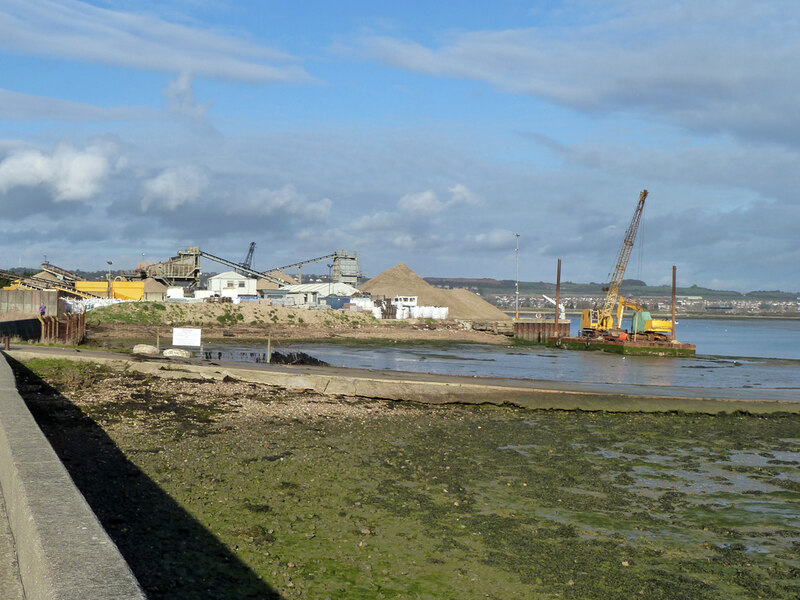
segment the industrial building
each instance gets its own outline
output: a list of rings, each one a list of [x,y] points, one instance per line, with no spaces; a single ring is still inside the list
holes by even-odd
[[[238,273],[234,271],[227,271],[208,278],[207,286],[208,290],[214,295],[222,297],[257,296],[257,280]]]
[[[290,305],[313,305],[320,304],[321,299],[329,297],[348,298],[358,293],[358,289],[344,283],[338,282],[336,283],[322,283],[290,285],[278,289],[262,291],[262,297],[269,299],[279,304]]]

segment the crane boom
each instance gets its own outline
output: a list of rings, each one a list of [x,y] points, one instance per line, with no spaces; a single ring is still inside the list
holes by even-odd
[[[637,232],[648,191],[645,188],[641,193],[631,221],[627,229],[623,243],[620,249],[613,275],[610,280],[606,297],[600,313],[601,322],[606,317],[611,317],[618,297],[620,287],[635,240]]]
[[[256,246],[256,242],[251,242],[248,251],[244,260],[241,264],[241,266],[247,269],[251,269],[254,252]]]
[[[586,309],[582,310],[581,326],[584,336],[595,337],[614,328],[614,308],[618,298],[620,287],[634,243],[648,191],[644,189],[640,194],[639,199],[619,252],[614,270],[608,285],[607,292],[602,308]]]

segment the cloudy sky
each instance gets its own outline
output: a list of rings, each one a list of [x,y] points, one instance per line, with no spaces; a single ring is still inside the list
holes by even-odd
[[[265,269],[345,249],[359,252],[362,270],[370,276],[403,261],[422,276],[515,278],[515,233],[519,234],[519,279],[554,281],[557,257],[563,259],[562,278],[572,281],[606,281],[642,188],[650,192],[627,276],[667,284],[674,263],[681,283],[745,291],[764,289],[800,290],[800,4],[792,0],[713,0],[431,1],[113,0],[0,0],[0,268],[38,265],[44,257],[65,268],[132,268],[139,260],[162,260],[189,245],[239,261],[256,241],[255,267]]]

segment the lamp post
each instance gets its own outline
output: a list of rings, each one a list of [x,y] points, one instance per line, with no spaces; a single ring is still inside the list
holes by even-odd
[[[107,296],[110,300],[111,296],[111,278],[110,271],[112,263],[112,261],[107,261],[108,267],[108,276],[107,274],[108,281],[108,285]]]
[[[514,233],[516,239],[515,256],[516,267],[515,286],[515,310],[516,320],[519,320],[519,240],[520,234]]]

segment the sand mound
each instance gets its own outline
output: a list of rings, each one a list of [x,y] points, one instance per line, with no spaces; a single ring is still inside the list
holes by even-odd
[[[367,292],[373,297],[383,296],[389,298],[397,296],[418,296],[418,305],[427,306],[447,306],[449,310],[449,319],[456,319],[486,321],[499,321],[511,319],[507,315],[475,294],[465,289],[448,290],[436,288],[425,281],[404,264],[400,263],[364,283],[359,290]]]
[[[482,320],[496,321],[511,320],[509,316],[498,308],[486,301],[469,290],[459,288],[450,290],[440,290],[449,294],[453,300],[453,305],[450,310],[451,318],[468,319],[477,317],[461,316],[457,315],[463,312],[464,315],[480,314]]]
[[[418,296],[418,305],[437,305],[437,290],[417,275],[403,263],[401,263],[385,271],[361,285],[359,289],[364,292],[368,292],[373,297],[381,297],[392,298],[396,296]]]

